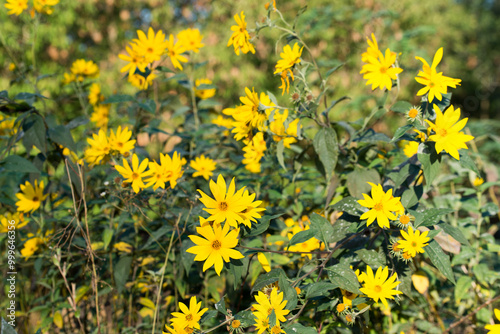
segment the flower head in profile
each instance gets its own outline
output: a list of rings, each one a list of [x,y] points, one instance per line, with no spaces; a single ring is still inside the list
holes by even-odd
[[[144,63],[151,63],[160,60],[162,55],[163,55],[167,46],[167,42],[165,40],[166,37],[162,30],[159,30],[156,34],[151,27],[149,27],[147,35],[141,30],[137,30],[138,38],[133,40],[136,46],[135,51],[144,58]],[[129,53],[130,55],[130,50],[127,50]]]
[[[43,195],[44,189],[44,184],[43,179],[40,183],[36,179],[33,186],[28,180],[25,184],[20,185],[21,192],[16,194],[18,200],[16,203],[18,213],[19,212],[28,213],[32,212],[36,210],[40,207],[42,202],[47,198],[48,194]]]
[[[490,331],[486,334],[499,334],[500,332],[500,324],[495,324],[493,325],[489,324],[485,326],[485,329]],[[494,309],[494,312],[497,320],[500,321],[500,309]]]
[[[192,51],[198,54],[200,47],[201,49],[204,45],[202,42],[203,37],[198,29],[193,29],[189,28],[179,32],[177,35],[177,39],[178,39],[181,46],[187,51]]]
[[[200,322],[201,317],[209,308],[205,308],[201,309],[201,301],[197,303],[196,297],[194,296],[190,298],[189,308],[183,303],[179,301],[179,308],[182,312],[173,312],[172,315],[174,317],[171,322],[178,325],[182,328],[188,327],[193,328],[200,329],[199,320]]]
[[[226,222],[223,227],[215,225],[212,228],[210,225],[196,228],[197,231],[202,237],[194,235],[189,235],[189,238],[197,245],[185,250],[189,253],[196,254],[195,261],[205,261],[203,267],[203,271],[206,271],[210,267],[214,266],[216,272],[219,276],[225,262],[230,262],[230,258],[237,259],[241,259],[245,257],[238,251],[234,249],[238,243],[239,228],[229,231],[229,224]]]
[[[188,61],[187,58],[182,55],[186,50],[179,41],[175,42],[173,34],[169,34],[171,35],[167,41],[167,54],[169,57],[174,67],[179,69],[182,70],[183,68],[181,64],[181,62],[185,63]]]
[[[27,260],[38,250],[40,245],[43,245],[43,241],[42,238],[36,237],[29,239],[24,243],[23,250],[22,248],[20,252],[22,257],[26,260]]]
[[[91,146],[86,149],[84,153],[85,159],[90,166],[92,166],[104,163],[108,161],[111,148],[110,143],[106,135],[106,131],[101,128],[98,132],[98,134],[92,134],[92,138],[87,138],[87,142]]]
[[[263,132],[259,132],[250,139],[247,144],[243,149],[244,153],[244,158],[242,162],[247,170],[253,173],[261,173],[261,165],[260,160],[264,157],[264,153],[267,148],[266,142],[264,138]]]
[[[94,106],[95,105],[101,102],[104,98],[104,97],[101,93],[101,87],[98,83],[94,83],[90,86],[89,90],[88,99],[90,104]]]
[[[156,74],[148,70],[144,73],[135,73],[131,75],[128,76],[128,81],[135,87],[141,90],[145,90],[150,86],[152,85],[153,81],[156,77]]]
[[[280,87],[282,90],[282,96],[285,91],[289,92],[289,74],[293,82],[294,80],[293,71],[293,67],[301,61],[301,56],[304,45],[301,49],[298,44],[294,43],[293,50],[289,45],[285,45],[282,52],[280,54],[281,59],[276,63],[274,74],[280,74],[282,83]]]
[[[199,156],[201,157],[196,157],[195,159],[190,162],[190,166],[196,171],[193,173],[193,177],[201,176],[207,180],[213,175],[213,171],[216,169],[216,165],[215,161],[210,158],[206,157],[203,155]]]
[[[475,138],[473,136],[464,134],[461,131],[466,125],[468,118],[465,118],[459,121],[460,115],[460,108],[455,109],[451,105],[443,114],[437,105],[434,104],[434,109],[436,113],[436,118],[435,123],[426,120],[432,130],[436,134],[430,135],[428,140],[436,142],[435,147],[437,153],[439,153],[443,150],[459,161],[460,158],[458,150],[461,149],[468,149],[465,143]]]
[[[96,127],[106,129],[108,125],[109,119],[109,113],[111,106],[110,104],[98,104],[93,106],[93,113],[91,114],[90,121],[94,123],[95,123]]]
[[[232,180],[228,188],[224,179],[219,173],[216,184],[213,180],[210,180],[210,189],[214,197],[215,198],[211,198],[202,191],[198,189],[198,191],[201,195],[200,201],[204,204],[205,208],[203,209],[211,215],[208,219],[217,223],[221,223],[226,221],[226,225],[230,226],[237,227],[239,222],[244,221],[240,214],[244,210],[251,204],[251,201],[243,198],[244,187],[236,192],[234,178]]]
[[[424,247],[428,245],[427,243],[431,238],[427,237],[428,231],[422,233],[418,230],[414,230],[410,225],[408,228],[408,233],[401,229],[401,234],[404,239],[398,242],[400,248],[402,248],[404,252],[406,252],[413,257],[415,257],[417,253],[424,253]]]
[[[402,294],[402,292],[394,289],[402,282],[396,281],[397,277],[395,273],[389,278],[389,267],[379,267],[374,275],[371,266],[367,266],[367,270],[364,279],[363,287],[359,289],[369,298],[373,299],[377,303],[380,299],[384,306],[388,307],[387,299],[394,299],[394,295]]]
[[[148,164],[149,159],[145,158],[140,164],[137,154],[133,154],[132,159],[132,168],[126,159],[123,159],[123,166],[115,165],[115,169],[125,178],[125,183],[131,183],[133,188],[134,192],[138,193],[142,189],[146,187],[143,181],[143,177],[149,176],[150,171],[146,171]]]
[[[28,8],[28,0],[7,0],[5,4],[4,5],[9,11],[6,13],[9,15],[14,15],[19,16],[22,12]]]
[[[442,47],[436,51],[433,59],[432,66],[429,66],[425,59],[418,57],[414,57],[423,63],[422,71],[420,71],[415,79],[417,82],[425,86],[418,91],[417,95],[420,96],[428,93],[428,100],[430,104],[435,98],[440,101],[442,100],[442,94],[447,94],[447,87],[456,88],[457,84],[458,86],[462,80],[444,76],[441,71],[439,74],[436,70],[437,65],[441,62],[443,55],[443,49]]]
[[[368,195],[363,193],[364,200],[358,200],[358,202],[361,206],[371,209],[365,213],[359,218],[363,219],[367,219],[367,226],[373,223],[376,219],[378,224],[381,228],[389,228],[389,220],[395,220],[397,216],[393,213],[400,211],[400,197],[392,197],[392,189],[390,189],[385,193],[381,184],[376,185],[370,182],[367,182],[372,186],[371,191],[371,197]]]
[[[267,210],[263,207],[261,207],[263,201],[255,201],[256,194],[249,194],[249,190],[245,190],[242,197],[242,202],[249,203],[245,209],[239,213],[243,219],[241,223],[250,228],[252,222],[257,222],[256,218],[261,218],[261,212]]]
[[[78,59],[72,63],[71,69],[71,73],[75,76],[75,80],[82,82],[86,78],[95,78],[99,76],[99,67],[91,60],[87,61],[84,59]]]
[[[183,172],[182,168],[183,164],[180,154],[178,152],[174,152],[172,156],[160,154],[160,165],[155,161],[149,163],[149,168],[151,172],[148,180],[145,180],[149,183],[146,186],[146,188],[152,185],[154,190],[160,188],[165,189],[165,185],[168,181],[173,190],[177,184],[177,180],[183,176]]]
[[[258,294],[254,297],[257,303],[252,306],[256,310],[253,314],[257,320],[268,316],[274,311],[276,316],[277,324],[268,324],[272,326],[279,325],[280,322],[286,322],[285,316],[291,311],[285,309],[288,302],[287,300],[284,300],[284,293],[282,292],[278,293],[277,288],[273,288],[269,296],[262,292],[263,291],[258,291]]]
[[[227,44],[228,47],[232,45],[236,54],[239,55],[241,50],[245,55],[249,52],[255,54],[255,49],[253,45],[250,41],[250,38],[245,20],[244,12],[242,11],[240,15],[236,14],[233,16],[237,24],[230,27],[233,32]]]
[[[366,53],[362,54],[362,59],[365,64],[360,72],[363,76],[363,78],[368,80],[366,85],[372,85],[372,91],[379,87],[383,90],[385,88],[390,91],[392,87],[392,80],[397,80],[397,75],[403,71],[401,68],[394,66],[396,59],[396,53],[387,48],[384,55],[378,48],[375,37],[372,35],[374,42],[368,40],[369,46]]]
[[[59,3],[59,0],[34,0],[34,9],[38,12],[44,14],[51,15],[53,12],[53,7]]]
[[[216,88],[203,89],[199,88],[199,86],[204,85],[211,85],[212,81],[211,80],[207,78],[202,78],[204,79],[196,79],[195,82],[195,87],[194,91],[196,96],[201,99],[206,99],[210,98],[214,96],[216,92]]]

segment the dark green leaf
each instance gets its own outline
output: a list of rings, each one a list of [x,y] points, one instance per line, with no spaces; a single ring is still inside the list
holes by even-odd
[[[126,102],[135,101],[135,99],[133,96],[125,94],[114,94],[116,95],[112,95],[102,102],[104,104],[108,104]]]
[[[452,213],[456,211],[454,209],[444,208],[429,208],[431,209],[426,209],[420,216],[416,216],[415,223],[415,227],[424,226],[431,226],[437,224],[439,221],[441,216],[451,213]]]
[[[328,291],[339,287],[338,284],[334,283],[326,282],[322,281],[320,282],[316,282],[311,284],[307,287],[306,294],[306,298],[309,299],[320,296],[325,296],[330,295]]]
[[[138,106],[143,109],[152,114],[155,114],[156,112],[156,104],[154,100],[150,99],[144,102],[138,103]]]
[[[287,302],[285,308],[289,310],[294,310],[297,304],[297,300],[298,300],[296,291],[291,285],[288,281],[287,278],[284,273],[281,273],[279,277],[279,285],[280,289],[284,294],[284,298]]]
[[[255,283],[251,291],[251,293],[252,293],[261,289],[268,285],[273,283],[279,280],[281,274],[286,276],[285,272],[280,268],[275,268],[270,271],[270,272],[260,275],[255,282]]]
[[[251,311],[241,311],[234,316],[235,319],[240,321],[242,327],[247,327],[251,326],[255,324],[255,320],[254,322],[255,317]]]
[[[315,238],[319,240],[328,246],[329,243],[335,238],[334,231],[332,224],[325,218],[321,216],[314,212],[310,217],[310,230],[312,230]]]
[[[430,153],[432,154],[421,153],[417,153],[418,159],[421,162],[424,175],[427,185],[431,185],[433,180],[437,176],[439,172],[440,166],[439,156],[436,154]]]
[[[338,153],[338,149],[337,134],[333,128],[321,128],[318,132],[314,138],[313,143],[315,149],[324,167],[326,175],[327,180],[329,180],[337,163]]]
[[[265,232],[268,228],[271,220],[279,217],[283,215],[282,213],[280,214],[275,215],[269,216],[271,215],[265,215],[261,218],[259,223],[254,227],[250,230],[249,236],[256,236],[261,234]]]
[[[400,138],[408,131],[413,128],[413,125],[411,124],[407,124],[397,129],[391,141],[392,142],[394,142]]]
[[[300,231],[293,236],[289,243],[289,246],[296,245],[294,244],[302,243],[314,237],[315,231],[314,231],[311,229],[308,230]]]
[[[349,268],[346,264],[339,264],[326,268],[328,272],[328,276],[331,282],[337,285],[341,288],[356,294],[361,294],[361,291],[359,289],[359,282],[357,277],[353,270]]]
[[[444,253],[441,247],[435,240],[432,240],[426,248],[425,246],[425,254],[427,254],[432,262],[439,271],[450,281],[455,284],[455,280],[448,255]]]
[[[33,146],[37,147],[41,152],[46,153],[46,130],[43,118],[36,114],[32,114],[23,121],[22,128],[24,132],[23,143],[28,153],[30,152]]]
[[[395,103],[390,109],[395,112],[405,113],[409,111],[412,107],[412,106],[413,105],[406,101],[399,101]]]
[[[317,330],[311,327],[306,327],[302,325],[299,323],[294,323],[288,327],[286,327],[286,333],[290,334],[294,333],[295,334],[317,334],[318,332]]]
[[[124,288],[130,273],[132,261],[132,257],[128,256],[122,256],[116,265],[114,271],[114,277],[118,293],[122,292]]]
[[[227,310],[225,304],[225,296],[227,295],[224,295],[219,302],[218,302],[214,305],[216,310],[221,313],[225,315],[228,315]]]
[[[355,168],[352,172],[347,175],[347,180],[346,185],[348,189],[350,195],[356,198],[363,198],[362,193],[370,194],[371,187],[367,182],[371,182],[375,184],[380,184],[380,177],[378,173],[375,169],[369,169]]]
[[[28,160],[17,155],[12,155],[3,160],[3,166],[7,171],[11,171],[21,173],[40,173],[40,170],[37,169],[33,164],[33,163]]]
[[[343,199],[332,206],[334,210],[345,212],[346,212],[352,215],[356,215],[358,216],[362,214],[363,212],[360,205],[354,197],[349,196],[344,198]]]
[[[76,152],[76,146],[72,136],[69,129],[63,125],[59,125],[53,128],[49,128],[48,133],[50,139],[56,143],[63,146],[64,147],[69,149],[74,152]]]
[[[375,251],[376,250],[361,249],[354,252],[357,253],[361,260],[372,267],[377,267],[384,266],[386,263],[386,259],[385,255]]]
[[[438,226],[444,230],[445,232],[451,236],[456,240],[462,244],[468,246],[470,246],[470,244],[466,237],[465,237],[460,229],[444,222],[437,225]]]

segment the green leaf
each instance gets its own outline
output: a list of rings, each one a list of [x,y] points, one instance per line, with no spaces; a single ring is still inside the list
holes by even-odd
[[[244,257],[246,258],[240,260],[238,259],[232,259],[229,264],[229,269],[232,274],[234,278],[233,285],[233,287],[236,291],[237,288],[241,283],[244,270],[248,267],[248,263],[249,259],[248,257]]]
[[[330,281],[338,286],[343,289],[359,295],[362,294],[359,288],[359,282],[357,277],[353,270],[348,267],[346,264],[339,264],[326,268]]]
[[[103,241],[104,245],[103,246],[104,250],[106,250],[112,238],[114,229],[108,229],[108,228],[103,231]]]
[[[427,254],[432,262],[439,271],[450,281],[455,284],[455,280],[448,255],[445,254],[442,249],[436,241],[432,240],[425,249],[425,254]]]
[[[180,254],[182,262],[183,265],[186,272],[186,275],[189,275],[190,270],[194,262],[194,258],[197,256],[195,254],[189,253],[186,250],[196,245],[189,239],[187,238],[181,242],[181,250]]]
[[[217,89],[217,86],[213,84],[201,84],[197,86],[196,87],[197,90],[202,90]]]
[[[50,139],[56,143],[71,150],[71,151],[76,152],[77,150],[76,145],[71,134],[69,129],[63,125],[59,125],[53,128],[49,128],[48,133]]]
[[[279,285],[280,289],[284,294],[284,298],[287,302],[285,308],[292,311],[296,308],[298,299],[296,290],[294,289],[288,281],[287,278],[284,273],[280,273],[279,280]]]
[[[295,323],[293,324],[292,324],[288,327],[286,327],[286,333],[289,334],[295,333],[296,334],[317,334],[318,332],[317,330],[311,327],[306,327],[302,325],[299,323]]]
[[[225,296],[227,295],[224,295],[219,302],[218,302],[214,305],[216,310],[221,313],[227,316],[228,315],[227,310],[225,304]]]
[[[357,253],[361,260],[372,267],[377,267],[384,266],[386,263],[386,259],[385,255],[375,251],[375,250],[360,249],[355,252],[356,253]]]
[[[276,314],[274,309],[274,307],[269,315],[269,325],[271,328],[276,325],[277,317],[276,319]]]
[[[23,144],[25,147],[28,154],[34,145],[37,148],[46,155],[46,130],[43,118],[36,114],[32,114],[24,120],[22,124],[22,128],[24,132],[23,140]]]
[[[221,103],[213,99],[203,99],[198,102],[198,108],[201,109],[211,109],[220,105],[221,105]]]
[[[316,282],[311,284],[307,287],[306,294],[306,299],[309,299],[320,296],[325,296],[330,295],[328,291],[339,287],[338,284],[334,283],[326,282],[322,281],[320,282]]]
[[[261,218],[259,223],[254,227],[253,227],[248,235],[251,236],[256,236],[261,234],[265,232],[268,228],[271,220],[279,217],[283,215],[283,213],[279,213],[281,214],[271,215],[265,215]]]
[[[466,237],[465,237],[460,229],[449,224],[444,222],[437,225],[438,226],[444,230],[445,232],[451,236],[456,240],[462,244],[468,246],[470,246],[470,244]]]
[[[417,153],[418,159],[421,162],[424,175],[427,185],[431,185],[433,181],[439,172],[440,166],[439,156],[436,154],[430,153],[432,154],[421,153]]]
[[[349,196],[344,198],[332,206],[333,209],[339,211],[346,212],[352,215],[360,216],[363,212],[361,208],[361,206],[354,197]]]
[[[415,227],[417,228],[420,226],[430,226],[435,225],[440,222],[440,217],[447,214],[455,212],[455,210],[454,209],[444,208],[429,208],[431,209],[427,209],[423,212],[421,212],[421,215],[415,215],[416,219],[415,220]]]
[[[0,334],[17,334],[17,333],[13,327],[2,317]]]
[[[326,78],[327,78],[336,71],[344,65],[344,63],[340,63],[340,64],[332,68],[326,72],[325,77]]]
[[[12,155],[8,157],[1,163],[3,163],[3,167],[7,171],[11,171],[21,173],[40,173],[40,170],[39,170],[28,160],[17,155]]]
[[[411,124],[407,124],[397,129],[391,141],[392,142],[394,142],[400,138],[408,131],[413,128],[413,125]]]
[[[251,293],[252,293],[261,289],[268,285],[273,283],[279,280],[281,274],[286,276],[285,272],[280,268],[275,268],[270,271],[270,272],[260,275],[255,282],[255,283],[251,291]]]
[[[247,327],[251,326],[255,324],[255,320],[254,322],[255,317],[251,311],[241,311],[234,316],[235,319],[240,321],[242,327]]]
[[[149,99],[144,102],[138,103],[138,106],[143,109],[152,114],[155,114],[156,112],[156,103],[154,100],[150,99]]]
[[[463,298],[467,295],[472,283],[472,281],[471,277],[467,276],[462,276],[458,279],[454,292],[454,296],[456,305],[459,305],[460,302],[462,298]]]
[[[314,231],[311,229],[308,230],[300,231],[293,236],[289,243],[289,246],[296,245],[294,244],[302,243],[314,237],[315,231]]]
[[[130,273],[132,261],[132,257],[128,256],[122,256],[116,265],[114,271],[114,277],[117,288],[118,293],[122,292],[124,288]]]
[[[389,109],[395,112],[405,113],[409,111],[412,107],[412,104],[406,101],[399,101],[397,102]]]
[[[465,150],[459,150],[460,159],[459,161],[462,166],[463,167],[472,171],[478,176],[480,176],[480,173],[475,163],[472,159],[469,153]]]
[[[337,134],[333,128],[328,128],[322,127],[315,136],[313,142],[314,147],[325,169],[326,179],[329,180],[337,163],[338,155],[338,150]]]
[[[363,193],[368,194],[370,193],[371,187],[368,183],[369,182],[376,184],[380,184],[380,177],[378,172],[374,169],[369,169],[355,168],[352,172],[347,175],[346,185],[351,196],[358,198],[363,198]]]
[[[414,186],[416,187],[411,187],[405,191],[401,197],[401,202],[404,208],[410,208],[417,204],[419,200],[423,193],[423,189],[422,186]]]
[[[314,212],[310,217],[310,230],[312,230],[314,234],[314,237],[324,243],[328,248],[328,244],[333,240],[335,236],[333,227],[331,223],[325,218],[321,216]]]
[[[278,161],[280,165],[285,171],[287,170],[284,161],[284,140],[282,140],[278,142],[276,152]]]
[[[102,102],[104,104],[108,104],[126,102],[135,101],[135,99],[133,96],[125,94],[114,94],[116,95],[112,95]]]

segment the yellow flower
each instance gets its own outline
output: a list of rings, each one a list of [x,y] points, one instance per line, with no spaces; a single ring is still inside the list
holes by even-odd
[[[205,238],[194,235],[189,235],[189,238],[197,245],[185,250],[189,253],[196,254],[195,261],[205,261],[203,267],[203,271],[206,271],[210,267],[214,266],[216,272],[219,276],[225,262],[230,262],[230,258],[237,259],[241,259],[245,257],[238,251],[234,249],[237,245],[238,241],[239,228],[233,230],[229,232],[229,224],[226,222],[223,227],[217,226],[212,227],[208,226],[196,228],[197,232]]]
[[[388,277],[389,274],[388,267],[379,267],[374,275],[373,271],[371,267],[367,265],[367,270],[364,279],[363,287],[359,289],[369,298],[373,299],[377,303],[380,299],[384,306],[388,307],[387,299],[394,299],[393,295],[402,294],[402,292],[398,290],[393,290],[401,283],[398,281],[396,281],[398,275],[394,274],[390,277]]]
[[[139,159],[137,155],[133,153],[132,160],[132,169],[127,160],[123,159],[123,166],[115,165],[115,169],[125,178],[124,182],[128,183],[132,183],[132,187],[134,192],[138,193],[141,189],[145,188],[142,178],[150,175],[150,171],[145,171],[148,166],[148,160],[146,157],[139,165]]]
[[[102,128],[106,129],[109,121],[109,113],[111,106],[110,104],[97,104],[99,105],[94,105],[93,110],[94,110],[92,114],[91,113],[90,121],[94,122],[98,128]]]
[[[43,179],[38,185],[38,180],[35,180],[34,186],[28,181],[23,185],[22,183],[20,186],[21,192],[16,194],[16,197],[20,200],[16,202],[17,211],[27,213],[32,212],[38,209],[43,201],[47,198],[48,194],[43,195],[44,188],[44,184]]]
[[[368,37],[367,39],[368,47],[366,52],[362,53],[362,62],[363,62],[367,63],[369,58],[377,58],[379,54],[380,50],[379,50],[377,41],[375,36],[372,32],[371,36],[372,40],[370,41]]]
[[[94,83],[90,86],[89,91],[88,100],[91,105],[95,105],[102,101],[104,98],[104,97],[101,93],[101,88],[99,84],[98,83]]]
[[[358,295],[346,290],[342,289],[341,288],[341,292],[343,297],[343,304],[347,307],[352,307],[352,302]]]
[[[72,73],[64,73],[62,83],[66,85],[72,83],[70,82],[74,82],[76,80],[76,76]]]
[[[276,316],[277,323],[269,325],[278,325],[279,327],[280,322],[286,322],[285,316],[291,311],[284,309],[288,301],[284,300],[283,301],[284,295],[283,291],[278,294],[277,288],[273,288],[269,297],[264,293],[258,290],[258,294],[254,297],[258,304],[254,304],[253,307],[256,311],[252,313],[257,319],[261,318],[258,314],[269,317],[273,310]]]
[[[396,212],[400,210],[400,197],[393,198],[392,193],[392,188],[385,192],[380,184],[376,185],[370,182],[367,182],[372,186],[371,191],[371,197],[363,193],[364,200],[358,200],[358,202],[361,206],[371,209],[361,215],[360,219],[367,219],[367,227],[376,219],[378,224],[381,228],[389,228],[389,219],[396,220],[396,215],[392,212]]]
[[[245,170],[246,169],[253,173],[261,173],[261,165],[260,161],[264,155],[267,148],[262,132],[258,132],[255,136],[253,136],[252,140],[249,140],[247,145],[243,148],[244,154],[244,158],[242,162],[245,166]]]
[[[109,155],[111,147],[105,132],[103,129],[100,129],[98,134],[92,134],[92,138],[87,138],[87,141],[90,146],[84,151],[85,160],[92,166],[107,162]]]
[[[145,75],[139,73],[133,74],[128,76],[128,81],[135,87],[141,90],[145,90],[150,86],[152,85],[153,81],[156,77],[156,76],[157,75],[152,72],[150,72],[147,76],[143,76]]]
[[[422,233],[418,230],[414,230],[411,226],[408,227],[408,233],[401,229],[401,234],[405,240],[400,240],[398,243],[400,248],[402,248],[404,252],[406,252],[413,257],[415,257],[417,253],[424,253],[424,247],[428,245],[427,243],[431,238],[427,237],[428,231]]]
[[[7,0],[7,1],[4,5],[9,11],[6,13],[9,15],[14,15],[19,16],[24,10],[28,8],[28,0]]]
[[[267,315],[268,314],[263,314],[256,312],[254,314],[256,318],[254,318],[256,330],[258,331],[258,334],[261,334],[269,328],[269,319]]]
[[[4,116],[6,115],[0,114],[0,135],[12,135],[14,134],[16,130],[14,126],[15,122],[15,118]]]
[[[225,109],[226,113],[229,113],[234,118],[236,122],[244,123],[250,127],[249,129],[256,128],[260,131],[265,130],[264,122],[267,120],[267,114],[272,112],[273,108],[260,109],[260,105],[268,107],[274,107],[275,105],[270,99],[268,95],[262,92],[259,96],[252,87],[252,92],[249,88],[245,87],[246,96],[240,97],[240,101],[244,104],[235,108],[231,111]],[[239,140],[248,136],[248,133],[247,135],[238,139],[235,135],[235,139]]]
[[[259,262],[263,268],[266,272],[269,272],[271,269],[269,262],[264,253],[260,253],[259,251],[257,258]]]
[[[145,59],[144,55],[140,54],[141,49],[138,48],[137,44],[129,44],[132,47],[126,46],[126,50],[129,55],[123,55],[121,54],[117,56],[123,60],[128,62],[128,64],[121,68],[120,72],[125,73],[123,72],[128,72],[129,76],[131,76],[135,73],[137,69],[141,72],[145,72],[146,70],[147,63]]]
[[[137,46],[133,49],[140,55],[144,57],[144,63],[150,63],[160,60],[166,49],[168,44],[165,40],[166,37],[164,33],[160,30],[155,34],[154,30],[150,27],[147,36],[142,30],[137,30],[138,39],[134,39],[133,41]],[[128,52],[130,53],[129,48]]]
[[[320,249],[320,241],[313,237],[305,241],[288,247],[288,251],[301,252],[310,252],[315,250]],[[300,224],[293,227],[290,233],[287,234],[288,239],[291,240],[295,234],[311,229],[309,225]],[[312,260],[312,255],[309,253],[302,253],[300,257],[307,257]]]
[[[54,12],[52,7],[58,4],[60,0],[34,0],[34,8],[37,12],[45,14],[50,15]]]
[[[252,202],[247,198],[243,198],[244,187],[236,192],[234,178],[232,180],[226,192],[226,183],[223,177],[219,174],[216,184],[213,180],[210,180],[210,189],[215,199],[211,198],[198,188],[198,191],[201,195],[200,201],[205,205],[204,210],[211,215],[208,219],[218,223],[226,222],[228,226],[238,227],[238,222],[241,222],[245,219],[239,214],[248,207]]]
[[[197,172],[193,173],[193,177],[201,176],[205,178],[208,182],[208,179],[213,175],[213,171],[216,169],[216,165],[215,161],[202,155],[200,157],[196,157],[195,159],[190,162],[190,166]]]
[[[420,139],[421,142],[424,142],[426,139],[426,135],[425,133],[415,129],[416,130],[414,130],[417,134],[416,138],[419,139]]]
[[[25,221],[23,214],[19,212],[11,213],[9,212],[4,215],[0,215],[0,233],[6,233],[10,230],[16,230],[23,227],[28,224],[28,220],[26,219]],[[13,220],[15,224],[10,224]]]
[[[184,63],[188,61],[188,59],[181,55],[186,51],[184,47],[178,41],[174,43],[174,37],[171,33],[168,41],[167,39],[167,55],[169,56],[172,63],[174,67],[179,69],[182,70],[183,68],[180,62],[184,62]]]
[[[99,76],[99,69],[97,65],[92,61],[87,61],[83,59],[79,59],[74,62],[73,63],[71,67],[71,73],[75,76],[77,81],[83,81],[85,77],[86,78],[95,78]]]
[[[15,64],[11,62],[8,67],[9,71],[13,72],[16,68],[16,65]]]
[[[216,92],[216,88],[206,89],[198,89],[198,85],[199,86],[203,84],[211,85],[212,83],[213,82],[209,79],[206,78],[202,79],[196,79],[195,82],[195,95],[201,99],[206,99],[210,98],[214,96]]]
[[[459,121],[460,115],[460,108],[455,109],[451,105],[443,114],[437,105],[434,104],[434,109],[436,113],[436,118],[435,123],[425,120],[436,134],[429,136],[429,140],[435,142],[435,148],[437,153],[439,153],[443,150],[448,153],[453,157],[458,160],[460,159],[458,149],[468,149],[465,142],[472,140],[474,137],[460,132],[466,125],[468,118],[465,118]]]
[[[439,74],[436,70],[437,65],[441,62],[443,54],[443,49],[442,47],[436,51],[433,59],[432,66],[429,66],[427,62],[421,57],[414,57],[423,63],[423,68],[414,79],[419,83],[426,86],[418,91],[417,95],[420,96],[428,93],[428,102],[431,103],[436,97],[440,102],[442,99],[442,94],[447,94],[447,87],[456,88],[456,85],[460,85],[461,80],[444,76],[441,71]]]
[[[232,329],[236,329],[240,327],[241,325],[241,324],[240,320],[235,319],[235,321],[234,319],[231,323],[231,327]]]
[[[177,180],[182,177],[183,173],[182,168],[182,160],[178,152],[174,152],[172,156],[160,154],[160,165],[155,161],[149,163],[149,167],[151,172],[150,177],[147,181],[149,183],[145,186],[149,188],[152,184],[154,190],[159,188],[165,189],[165,183],[170,181],[170,186],[173,190],[177,184]]]
[[[252,194],[250,195],[248,190],[245,190],[242,197],[242,201],[248,204],[246,208],[238,214],[244,219],[240,222],[251,229],[251,222],[257,222],[255,218],[261,218],[261,212],[267,210],[263,207],[261,207],[263,201],[254,201],[256,195]]]
[[[226,127],[224,128],[228,129],[232,128],[233,120],[232,120],[221,115],[218,115],[218,117],[214,119],[213,119],[211,123],[221,127]]]
[[[173,328],[171,328],[165,324],[165,329],[169,332],[163,331],[163,334],[190,334],[194,332],[193,328],[186,327],[188,328],[184,328],[175,323],[171,323],[171,324]]]
[[[37,236],[26,241],[21,252],[21,256],[27,260],[38,250],[39,246],[43,244],[43,240]]]
[[[368,79],[366,85],[372,85],[372,91],[379,87],[381,90],[385,87],[389,92],[392,88],[392,80],[397,80],[397,75],[403,71],[401,68],[393,66],[396,60],[396,53],[387,48],[384,55],[378,48],[376,53],[374,49],[370,44],[366,54],[362,55],[362,59],[366,63],[360,72],[363,76],[364,79]]]
[[[289,124],[287,128],[285,128],[285,123],[288,117],[288,109],[284,109],[282,113],[280,112],[274,112],[274,119],[269,125],[270,131],[274,133],[273,140],[276,142],[284,141],[284,147],[289,148],[291,144],[297,142],[297,129],[299,122],[300,118],[297,118]]]
[[[184,30],[183,30],[178,33],[177,38],[181,46],[187,51],[192,51],[198,54],[200,47],[201,49],[204,45],[202,42],[203,37],[198,29],[193,29],[189,28]]]
[[[278,88],[282,88],[282,96],[286,88],[287,94],[289,91],[289,86],[288,75],[289,73],[293,82],[294,80],[292,69],[294,65],[300,63],[301,59],[300,58],[304,47],[300,48],[296,42],[293,47],[293,49],[288,45],[284,46],[283,50],[280,54],[281,59],[276,63],[274,74],[280,74],[281,78],[282,84],[283,85]]]
[[[136,140],[130,140],[132,135],[132,131],[127,129],[129,128],[124,126],[123,131],[121,126],[119,126],[116,131],[116,135],[113,130],[110,130],[109,140],[109,144],[112,151],[113,150],[118,151],[121,155],[125,155],[135,148]]]
[[[200,322],[201,317],[209,308],[205,308],[201,309],[201,300],[198,304],[194,295],[190,300],[189,308],[183,303],[179,301],[179,308],[182,312],[173,312],[172,315],[174,317],[171,322],[178,325],[182,328],[188,327],[193,328],[200,329],[199,320]]]
[[[272,334],[287,333],[279,326],[281,325],[275,325],[271,328],[270,333]]]
[[[486,331],[487,330],[489,330],[488,334],[500,334],[500,324],[497,324],[493,325],[489,324],[485,326]],[[500,309],[494,309],[494,312],[497,320],[500,321]]]
[[[241,18],[236,14],[233,16],[237,24],[230,27],[233,32],[227,44],[227,47],[233,45],[236,55],[240,55],[240,51],[246,54],[250,51],[251,53],[255,54],[255,49],[253,45],[250,41],[250,37],[247,30],[247,25],[245,19],[244,13],[242,10],[241,14]]]
[[[409,158],[418,153],[419,143],[414,141],[410,141],[404,146],[403,150],[405,155]]]
[[[133,249],[132,245],[129,244],[125,242],[117,242],[119,243],[115,243],[113,247],[119,251],[129,253],[131,253]]]
[[[475,177],[474,182],[473,180],[473,185],[474,187],[478,187],[484,183],[484,179],[480,177]]]

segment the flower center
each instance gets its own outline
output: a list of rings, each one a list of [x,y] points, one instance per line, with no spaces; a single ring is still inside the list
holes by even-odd
[[[418,115],[418,110],[415,109],[415,108],[411,108],[413,109],[410,109],[409,114],[408,112],[409,117],[414,118]]]
[[[194,332],[193,328],[189,327],[184,328],[184,331],[189,334],[193,333]]]
[[[440,129],[439,128],[438,133],[441,137],[445,137],[447,134],[447,130],[445,129]]]
[[[395,242],[392,247],[393,249],[393,251],[398,252],[400,250],[398,242]]]
[[[417,247],[417,244],[414,240],[411,244],[412,247]]]
[[[212,242],[212,248],[215,250],[219,250],[221,248],[221,244],[219,240],[216,240]]]
[[[241,324],[242,323],[238,320],[233,320],[231,324],[231,327],[234,328],[239,328]]]
[[[378,211],[379,211],[383,210],[383,204],[381,203],[377,203],[374,207],[375,210]]]
[[[272,332],[273,334],[277,334],[281,333],[281,328],[279,326],[275,325],[274,327],[273,325]]]
[[[117,145],[119,148],[122,148],[124,144],[122,142],[118,142]]]
[[[40,199],[36,196],[34,196],[32,200],[34,202],[38,202],[39,200]]]
[[[223,201],[219,203],[219,209],[222,211],[227,211],[228,207],[228,206],[227,202]]]
[[[403,253],[403,258],[407,260],[411,258],[410,254],[408,252],[404,252],[406,253]]]
[[[185,316],[185,320],[188,321],[192,321],[193,319],[193,315],[191,314],[189,314]]]
[[[409,223],[410,219],[411,218],[407,215],[402,215],[404,216],[401,216],[399,220],[401,224],[405,225]]]
[[[380,69],[380,73],[385,74],[387,72],[387,68],[385,67],[381,67]]]
[[[148,53],[153,53],[153,48],[149,47],[147,50]]]
[[[270,315],[272,313],[273,309],[274,308],[269,308],[267,311],[268,315]]]
[[[139,178],[139,174],[135,172],[133,172],[132,175],[132,179],[136,180],[137,179]]]
[[[382,291],[382,287],[380,285],[376,285],[374,288],[374,291],[378,293]]]

